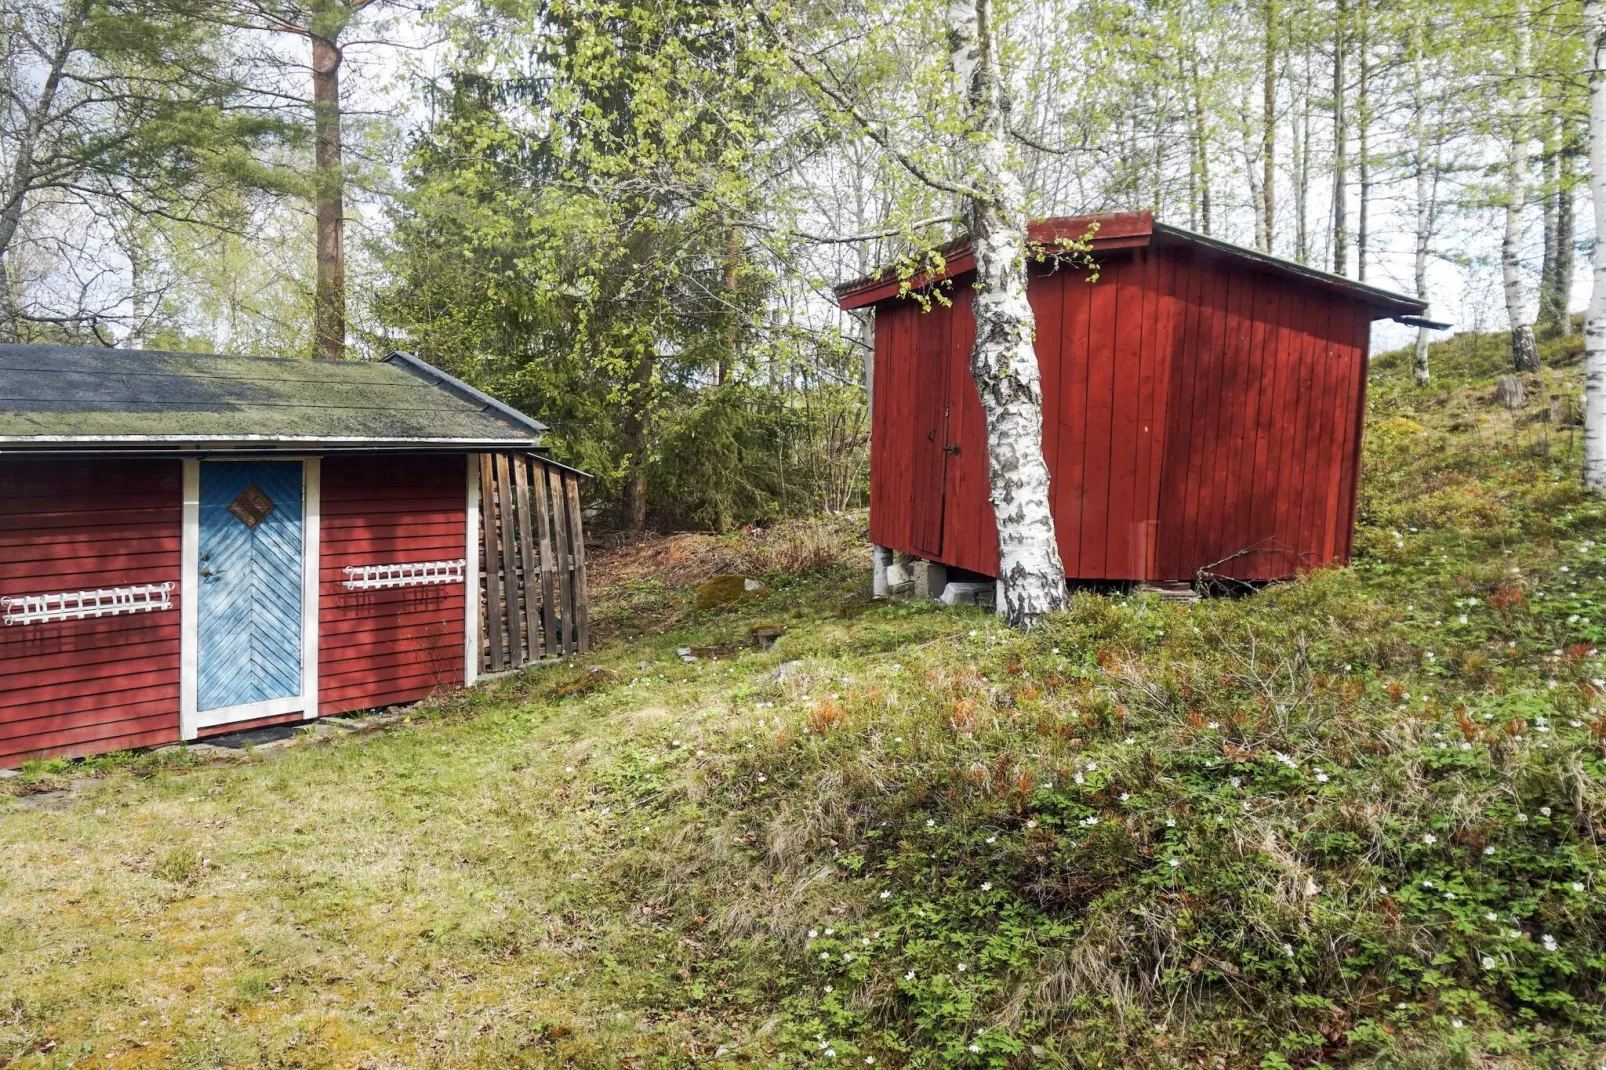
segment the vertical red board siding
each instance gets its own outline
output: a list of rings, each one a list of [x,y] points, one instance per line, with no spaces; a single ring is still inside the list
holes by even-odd
[[[970,367],[970,356],[974,340],[973,292],[967,289],[955,295],[955,307],[950,338],[947,431],[947,444],[958,447],[958,452],[946,458],[943,548],[941,559],[948,564],[982,573],[995,572],[999,558],[997,527],[990,499],[990,481],[985,416]]]
[[[1054,398],[1045,398],[1045,426],[1052,425],[1052,453],[1045,443],[1045,456],[1050,472],[1051,509],[1055,520],[1058,548],[1068,576],[1081,576],[1080,535],[1084,513],[1084,471],[1090,338],[1094,290],[1101,282],[1088,283],[1086,272],[1071,269],[1057,275],[1062,292],[1061,333],[1058,342],[1058,385]],[[1039,347],[1039,364],[1045,359],[1045,351]],[[1040,335],[1038,345],[1042,347],[1045,341]]]
[[[1326,456],[1324,445],[1326,426],[1325,411],[1330,402],[1329,383],[1331,360],[1327,337],[1331,306],[1326,299],[1318,297],[1311,302],[1313,314],[1310,321],[1303,382],[1305,387],[1302,409],[1304,435],[1301,456],[1301,480],[1299,488],[1299,517],[1294,532],[1294,539],[1304,569],[1319,567],[1322,563],[1312,545],[1318,545],[1321,528],[1321,494]]]
[[[1270,528],[1275,538],[1275,558],[1268,565],[1275,574],[1290,574],[1299,571],[1302,565],[1293,533],[1298,515],[1298,489],[1303,477],[1303,426],[1299,419],[1306,351],[1309,340],[1307,327],[1310,314],[1308,295],[1300,291],[1288,302],[1289,330],[1283,348],[1277,393],[1276,478]]]
[[[1189,278],[1176,255],[1159,249],[1152,259],[1157,268],[1155,331],[1146,334],[1145,347],[1149,354],[1148,377],[1145,386],[1149,399],[1143,431],[1146,437],[1145,479],[1142,512],[1145,536],[1142,580],[1159,578],[1160,555],[1159,525],[1164,471],[1168,447],[1167,428],[1172,370],[1181,323],[1188,307],[1180,291]]]
[[[1285,571],[1283,556],[1278,549],[1279,537],[1275,527],[1276,498],[1283,479],[1282,463],[1278,455],[1278,438],[1281,424],[1280,393],[1286,377],[1288,347],[1291,334],[1289,323],[1291,306],[1298,296],[1297,288],[1279,279],[1275,297],[1269,308],[1260,385],[1261,394],[1254,437],[1255,478],[1247,530],[1257,550],[1246,561],[1246,575],[1254,579],[1269,579]]]
[[[1266,469],[1270,445],[1272,407],[1275,399],[1281,304],[1289,288],[1281,279],[1267,278],[1257,290],[1255,313],[1256,326],[1252,357],[1254,364],[1249,377],[1251,394],[1246,400],[1246,419],[1241,462],[1244,478],[1237,501],[1233,542],[1247,552],[1234,561],[1237,576],[1247,579],[1263,578],[1266,549],[1271,537],[1263,522],[1265,487],[1276,484],[1267,477]]]
[[[1214,476],[1218,468],[1215,446],[1218,427],[1229,304],[1234,290],[1232,274],[1211,262],[1200,265],[1208,281],[1202,300],[1203,305],[1200,331],[1194,355],[1192,386],[1195,396],[1188,460],[1188,474],[1184,491],[1187,503],[1180,530],[1186,569],[1190,579],[1196,570],[1216,560],[1209,537]]]
[[[1159,472],[1157,554],[1154,578],[1192,576],[1185,532],[1193,451],[1193,420],[1200,383],[1198,372],[1200,338],[1206,326],[1207,314],[1204,298],[1207,277],[1192,251],[1168,250],[1167,258],[1175,263],[1179,306],[1169,340],[1170,372],[1164,383],[1166,422],[1164,453]]]
[[[1028,293],[1038,320],[1037,350],[1044,390],[1044,448],[1060,550],[1069,577],[1091,579],[1192,579],[1201,568],[1239,579],[1272,579],[1348,557],[1352,533],[1369,309],[1221,255],[1172,245],[1106,252],[1095,283],[1078,271],[1034,270]],[[985,423],[968,365],[974,326],[970,293],[961,289],[949,306],[924,312],[913,302],[880,305],[877,328],[876,407],[872,422],[872,537],[881,545],[926,556],[977,572],[997,573],[997,541],[988,494]]]
[[[1110,371],[1111,387],[1107,488],[1104,496],[1107,506],[1104,529],[1100,534],[1103,548],[1101,575],[1112,580],[1132,578],[1132,526],[1137,520],[1132,511],[1139,498],[1138,456],[1141,444],[1139,415],[1143,366],[1144,315],[1150,283],[1148,250],[1139,248],[1122,260],[1116,295],[1116,318],[1113,330],[1113,359]]]
[[[1052,269],[1035,271],[1027,292],[1036,320],[1035,350],[1038,358],[1043,404],[1043,454],[1050,473],[1050,503],[1055,499],[1060,440],[1063,421],[1060,409],[1062,385],[1065,375],[1065,358],[1067,288],[1082,276],[1070,269],[1055,264]],[[1064,533],[1056,530],[1056,541],[1063,546]]]
[[[0,768],[34,757],[83,755],[176,741],[179,735],[180,598],[179,581],[182,528],[182,474],[178,460],[0,459],[0,597],[174,582],[173,609],[80,620],[0,627]]]
[[[1235,499],[1241,480],[1241,439],[1251,370],[1254,302],[1260,278],[1253,272],[1234,270],[1224,347],[1218,355],[1219,394],[1215,407],[1214,435],[1208,446],[1212,475],[1203,547],[1213,569],[1230,575],[1234,563],[1226,559],[1240,548],[1234,543]]]
[[[1255,514],[1261,491],[1262,470],[1265,454],[1264,438],[1270,429],[1266,425],[1275,384],[1276,330],[1280,300],[1286,288],[1280,279],[1262,275],[1256,290],[1253,311],[1254,322],[1249,351],[1245,355],[1244,393],[1241,400],[1242,409],[1241,430],[1235,444],[1239,480],[1231,506],[1227,555],[1238,555],[1230,561],[1231,574],[1244,579],[1260,578],[1260,563],[1267,535],[1255,526]]]
[[[913,460],[912,542],[915,552],[928,559],[941,559],[942,553],[948,396],[951,355],[950,345],[955,307],[933,302],[930,308],[920,313],[916,322],[916,343],[914,368],[903,384],[913,400],[911,453]]]
[[[453,560],[465,557],[466,467],[462,456],[385,456],[326,457],[322,467],[320,580],[319,713],[326,715],[417,700],[463,682],[465,587],[458,583],[355,592],[344,588],[346,566]]]
[[[911,548],[910,530],[912,511],[910,417],[911,391],[907,388],[914,352],[911,328],[918,309],[911,303],[887,303],[876,309],[874,387],[872,435],[871,538],[876,544],[909,552]]]
[[[1149,523],[1149,492],[1152,481],[1151,454],[1154,438],[1152,431],[1154,400],[1154,378],[1157,353],[1156,337],[1162,300],[1161,269],[1162,259],[1158,254],[1144,251],[1141,293],[1139,352],[1137,364],[1132,429],[1132,493],[1126,501],[1119,504],[1125,531],[1123,578],[1139,580],[1148,578],[1150,567],[1152,524]]]
[[[1356,323],[1370,321],[1366,309],[1249,268],[1178,253],[1178,273],[1202,275],[1192,306],[1182,309],[1172,343],[1177,362],[1170,367],[1166,453],[1159,496],[1160,548],[1154,579],[1189,579],[1200,569],[1239,579],[1273,579],[1348,557],[1361,384]]]
[[[1115,367],[1118,343],[1124,339],[1120,326],[1120,298],[1130,288],[1123,286],[1124,277],[1132,270],[1130,258],[1117,256],[1102,262],[1099,280],[1093,283],[1086,362],[1086,412],[1083,436],[1083,466],[1078,575],[1102,576],[1106,573],[1107,533],[1110,508],[1112,435],[1114,424]]]

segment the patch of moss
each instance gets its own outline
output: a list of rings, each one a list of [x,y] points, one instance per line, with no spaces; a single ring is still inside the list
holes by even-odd
[[[765,598],[774,592],[771,588],[761,585],[749,587],[750,577],[738,574],[721,574],[713,577],[696,587],[696,605],[698,609],[705,610]]]

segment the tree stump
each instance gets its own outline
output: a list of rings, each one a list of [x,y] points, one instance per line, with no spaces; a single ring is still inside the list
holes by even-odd
[[[1512,411],[1525,407],[1527,401],[1526,392],[1521,380],[1516,375],[1506,375],[1500,377],[1497,383],[1495,399],[1498,404]]]

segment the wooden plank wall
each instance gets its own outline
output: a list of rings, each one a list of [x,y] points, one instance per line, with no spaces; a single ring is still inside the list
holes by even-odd
[[[441,689],[461,685],[464,675],[464,624],[466,585],[453,583],[375,590],[348,590],[345,566],[450,560],[465,558],[464,506],[467,481],[462,456],[330,456],[322,461],[320,579],[319,714],[326,715],[419,700]]]
[[[1089,284],[1084,271],[1036,268],[1028,292],[1038,319],[1037,347],[1044,389],[1044,442],[1061,555],[1069,577],[1101,580],[1192,579],[1202,566],[1239,579],[1270,579],[1348,558],[1352,537],[1369,315],[1361,305],[1235,261],[1183,247],[1150,246],[1103,255],[1098,282]],[[871,536],[876,543],[984,574],[997,574],[998,548],[988,491],[985,421],[968,366],[974,326],[969,289],[960,288],[949,306],[896,301],[878,306],[872,449]],[[930,518],[941,515],[941,539],[929,535]],[[958,445],[958,454],[942,454],[941,445]]]
[[[0,459],[0,595],[24,595],[173,581],[173,609],[82,620],[0,627],[0,768],[37,755],[75,756],[176,741],[179,735],[181,494],[180,461],[100,459]]]
[[[1174,253],[1184,297],[1177,361],[1172,379],[1165,484],[1158,520],[1162,543],[1156,569],[1167,578],[1191,579],[1202,569],[1216,576],[1248,580],[1273,579],[1348,559],[1351,548],[1370,319],[1365,310],[1341,298],[1200,254]]]
[[[578,475],[524,453],[480,455],[480,497],[481,673],[492,673],[515,669],[536,660],[580,652],[588,647],[586,580]]]

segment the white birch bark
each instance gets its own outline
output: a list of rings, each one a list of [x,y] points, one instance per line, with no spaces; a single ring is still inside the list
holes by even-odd
[[[1584,485],[1597,492],[1606,491],[1606,0],[1586,0],[1584,11],[1590,65],[1589,80],[1590,183],[1593,205],[1594,231],[1593,285],[1586,318],[1585,335],[1586,372],[1584,452]]]
[[[1505,221],[1501,247],[1501,262],[1504,297],[1510,325],[1513,368],[1519,372],[1537,372],[1539,368],[1538,354],[1528,308],[1528,296],[1519,258],[1528,179],[1529,135],[1529,115],[1531,108],[1530,62],[1531,34],[1526,3],[1519,3],[1516,8],[1515,33],[1516,54],[1515,73],[1517,84],[1508,149]]]
[[[987,420],[991,499],[999,533],[1001,598],[996,609],[1012,626],[1030,630],[1045,614],[1063,608],[1066,600],[1065,573],[1058,552],[1049,494],[1049,475],[1042,448],[1042,394],[1039,367],[1034,347],[1035,317],[1027,298],[1027,224],[1025,195],[1008,143],[1010,101],[1001,75],[990,0],[949,0],[950,63],[969,115],[973,196],[966,197],[967,224],[976,259],[975,339],[970,366]]]
[[[1414,275],[1417,298],[1427,300],[1426,279],[1431,227],[1431,188],[1429,178],[1426,137],[1423,64],[1424,36],[1422,24],[1423,16],[1420,9],[1413,19],[1411,30],[1413,111],[1412,116],[1412,130],[1415,143],[1414,158],[1416,197]],[[1429,333],[1427,328],[1418,328],[1413,355],[1413,376],[1417,384],[1426,385],[1430,380],[1428,349]]]

